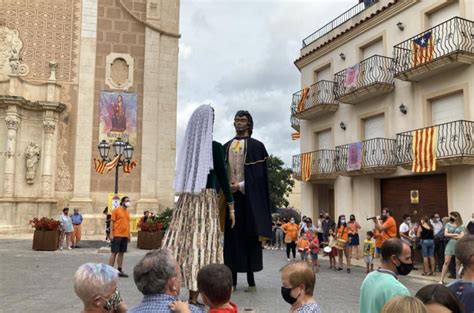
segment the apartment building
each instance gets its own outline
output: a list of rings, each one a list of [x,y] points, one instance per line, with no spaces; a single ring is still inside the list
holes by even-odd
[[[398,222],[406,212],[415,219],[438,212],[445,217],[449,211],[459,211],[465,221],[469,221],[474,208],[474,1],[468,0],[382,0],[359,3],[303,40],[300,56],[294,63],[301,72],[301,90],[293,94],[291,108],[291,124],[300,134],[301,154],[293,157],[292,165],[295,178],[301,181],[302,212],[314,216],[325,210],[334,216],[354,213],[366,230],[373,225],[366,218],[379,214],[383,207],[391,208]]]

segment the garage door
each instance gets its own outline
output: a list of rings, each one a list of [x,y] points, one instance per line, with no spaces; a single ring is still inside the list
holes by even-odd
[[[464,119],[464,113],[463,92],[453,94],[437,99],[431,100],[432,120],[432,125],[440,124]]]
[[[391,209],[398,224],[403,220],[403,214],[409,214],[412,216],[412,221],[418,222],[423,215],[431,216],[436,212],[443,216],[447,216],[448,212],[447,183],[445,174],[428,175],[394,178],[381,180],[381,196],[382,208],[385,207]],[[417,190],[419,195],[419,203],[411,203],[410,191]]]

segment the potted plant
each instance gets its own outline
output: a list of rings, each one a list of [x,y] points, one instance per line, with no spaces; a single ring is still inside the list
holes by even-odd
[[[151,250],[152,249],[157,249],[161,247],[161,243],[163,236],[161,232],[163,226],[156,217],[150,217],[144,222],[142,218],[137,226],[141,229],[138,231],[137,246],[138,248]]]
[[[39,251],[53,251],[57,250],[59,246],[60,228],[60,222],[56,220],[50,218],[44,217],[40,218],[36,217],[29,221],[30,223],[35,230],[34,232],[32,249]]]
[[[168,208],[156,216],[148,217],[145,222],[143,218],[139,221],[138,226],[140,229],[138,232],[137,243],[137,247],[141,249],[157,249],[161,247],[164,234],[169,225],[171,221],[172,214],[173,210]]]

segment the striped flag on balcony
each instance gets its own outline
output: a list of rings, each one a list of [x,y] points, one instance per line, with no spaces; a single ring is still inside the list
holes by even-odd
[[[413,134],[413,140],[412,144],[413,150],[413,157],[412,172],[430,172],[436,170],[436,153],[435,149],[436,141],[436,132],[434,127],[430,127],[414,131]]]
[[[413,47],[413,56],[412,54],[413,62],[413,67],[430,61],[433,59],[433,52],[434,48],[433,41],[433,37],[431,32],[428,32],[418,38],[414,39],[412,43]]]
[[[291,135],[292,140],[296,140],[300,139],[300,133],[298,132],[293,132]]]
[[[310,153],[304,153],[302,154],[301,155],[301,163],[300,161],[301,166],[301,170],[302,180],[305,181],[309,181],[311,176],[312,164],[312,154]]]
[[[297,112],[301,112],[305,110],[305,103],[308,96],[309,91],[309,87],[305,87],[302,92],[302,94],[299,102],[297,108]]]

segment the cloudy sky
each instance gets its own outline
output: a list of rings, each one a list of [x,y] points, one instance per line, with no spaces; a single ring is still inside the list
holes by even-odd
[[[291,141],[290,113],[291,95],[300,88],[300,79],[299,72],[292,62],[299,56],[302,39],[358,2],[354,0],[181,0],[180,31],[182,37],[180,41],[178,99],[178,120],[177,143],[179,149],[188,119],[195,108],[203,103],[210,104],[215,108],[216,116],[214,139],[223,144],[234,136],[233,119],[235,112],[240,109],[247,110],[252,114],[255,124],[253,137],[261,141],[266,145],[268,152],[283,159],[287,166],[291,166],[291,155],[299,153],[299,141]]]

